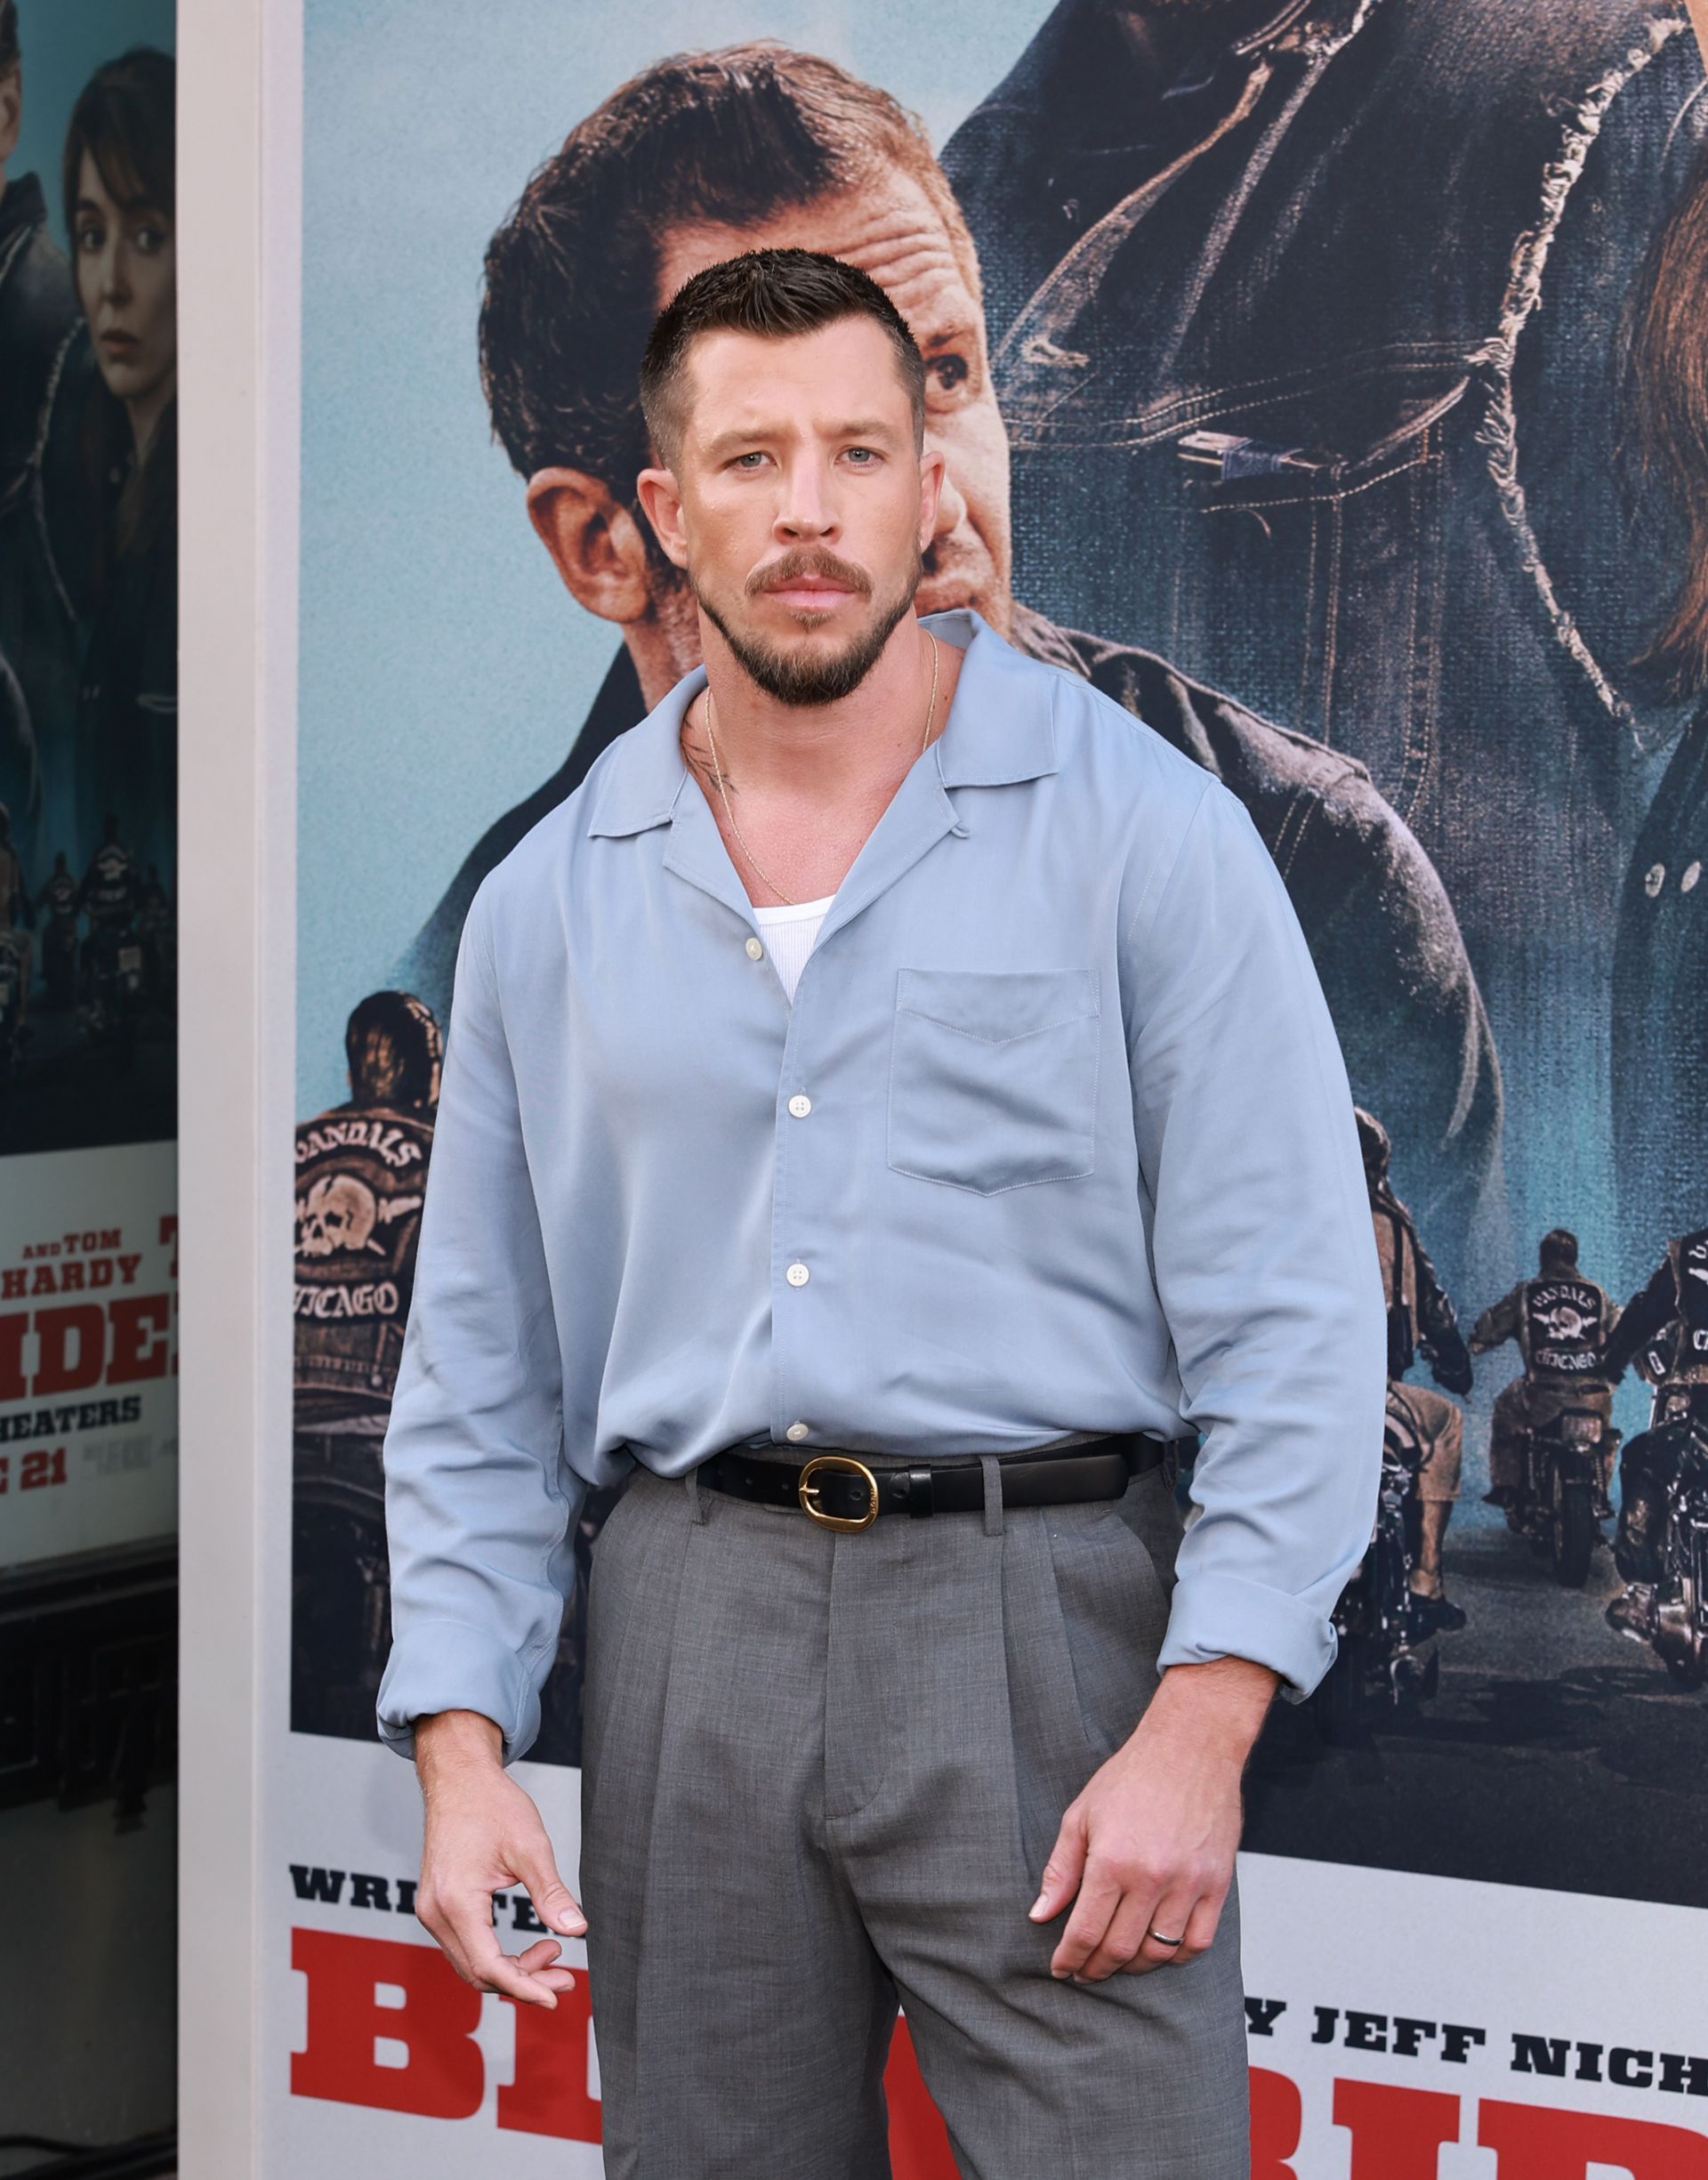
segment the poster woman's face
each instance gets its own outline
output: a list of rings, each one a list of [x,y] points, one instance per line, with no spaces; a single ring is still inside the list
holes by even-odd
[[[84,152],[80,169],[73,238],[78,297],[89,325],[100,370],[109,391],[136,413],[156,416],[175,389],[176,345],[174,238],[168,216],[148,205],[120,206],[111,197],[91,153]]]

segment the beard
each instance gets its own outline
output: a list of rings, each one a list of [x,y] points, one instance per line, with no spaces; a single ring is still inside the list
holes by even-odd
[[[832,656],[803,656],[735,626],[689,573],[697,603],[723,637],[737,664],[766,695],[790,707],[816,707],[841,700],[858,687],[874,666],[897,626],[911,607],[923,574],[923,556],[917,553],[892,594],[881,603],[870,626]],[[749,595],[809,574],[825,575],[868,597],[872,585],[863,572],[822,551],[801,550],[767,566],[764,583],[749,583]]]

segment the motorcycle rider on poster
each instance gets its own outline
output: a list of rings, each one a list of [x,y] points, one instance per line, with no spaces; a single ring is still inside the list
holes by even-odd
[[[1390,1144],[1387,1130],[1375,1117],[1360,1108],[1357,1117],[1389,1314],[1390,1405],[1402,1408],[1422,1457],[1413,1482],[1419,1510],[1418,1554],[1409,1578],[1418,1620],[1426,1628],[1455,1630],[1465,1626],[1465,1611],[1445,1595],[1441,1567],[1443,1540],[1461,1485],[1463,1410],[1443,1393],[1402,1382],[1421,1351],[1439,1386],[1462,1396],[1471,1389],[1472,1366],[1450,1301],[1421,1241],[1412,1215],[1395,1193],[1390,1175]]]
[[[1627,1304],[1604,1352],[1603,1368],[1610,1384],[1615,1384],[1640,1352],[1671,1333],[1670,1350],[1664,1374],[1656,1384],[1654,1425],[1626,1445],[1620,1464],[1621,1503],[1615,1549],[1615,1563],[1627,1586],[1606,1609],[1608,1625],[1640,1642],[1654,1634],[1656,1585],[1661,1572],[1659,1548],[1667,1493],[1678,1470],[1685,1433],[1678,1426],[1689,1417],[1708,1415],[1708,1227],[1674,1239],[1646,1287]]]
[[[407,1312],[440,1078],[442,1037],[434,1015],[415,995],[389,989],[367,995],[350,1014],[344,1037],[350,1098],[296,1127],[291,1725],[294,1731],[350,1735],[367,1728],[388,1647],[388,1572],[383,1524],[381,1452]]]
[[[68,868],[64,849],[55,854],[54,867],[36,896],[36,908],[47,919],[43,940],[43,962],[47,981],[47,1004],[52,1012],[65,1013],[74,1003],[77,976],[77,926],[81,908],[79,883]]]
[[[1470,1352],[1477,1355],[1511,1340],[1518,1344],[1526,1369],[1497,1395],[1493,1413],[1489,1453],[1490,1488],[1485,1498],[1513,1513],[1525,1490],[1524,1447],[1532,1430],[1552,1420],[1568,1407],[1591,1409],[1601,1420],[1604,1447],[1611,1424],[1612,1386],[1601,1359],[1602,1349],[1621,1315],[1605,1290],[1578,1270],[1576,1237],[1558,1227],[1541,1238],[1538,1274],[1522,1280],[1478,1318],[1470,1337]],[[1604,1495],[1611,1479],[1604,1462],[1600,1487]]]
[[[97,974],[130,933],[141,892],[135,861],[127,845],[121,840],[118,816],[109,811],[103,820],[101,843],[92,857],[79,888],[78,900],[90,925],[83,948],[82,982],[85,998],[91,997]]]

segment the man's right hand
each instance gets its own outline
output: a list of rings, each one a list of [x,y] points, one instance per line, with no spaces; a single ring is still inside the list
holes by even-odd
[[[472,1711],[447,1711],[415,1721],[415,1761],[424,1802],[424,1839],[415,1913],[466,1982],[530,2004],[555,2008],[558,1992],[574,1987],[572,1971],[554,1965],[562,1949],[554,1939],[540,1939],[515,1957],[504,1954],[492,1925],[492,1893],[519,1884],[526,1888],[538,1920],[573,1937],[585,1934],[586,1919],[558,1873],[548,1837],[533,1799],[503,1770],[501,1732],[494,1722]]]

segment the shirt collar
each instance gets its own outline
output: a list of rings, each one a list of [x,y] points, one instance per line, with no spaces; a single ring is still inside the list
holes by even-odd
[[[1014,785],[1056,771],[1052,682],[1001,638],[974,609],[961,608],[922,617],[922,626],[964,651],[963,666],[946,725],[934,747],[943,787]],[[590,836],[624,836],[671,822],[688,777],[679,738],[684,714],[706,681],[703,665],[685,674],[645,719],[614,743],[587,825]]]

